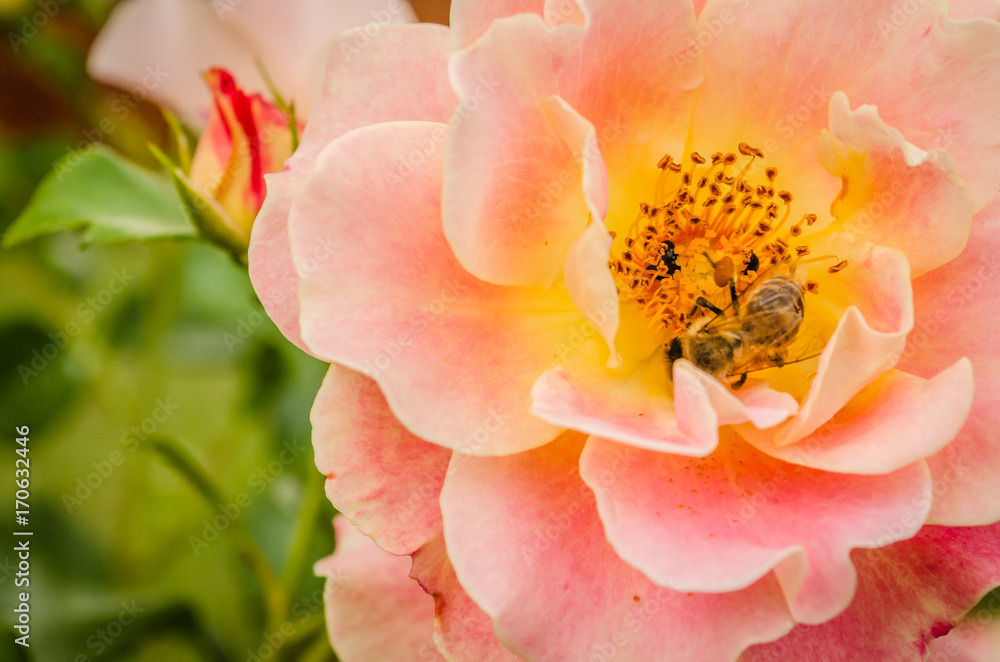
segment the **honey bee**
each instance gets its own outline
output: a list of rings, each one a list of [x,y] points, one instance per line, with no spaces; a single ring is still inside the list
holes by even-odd
[[[683,357],[721,381],[730,381],[734,389],[741,387],[746,381],[748,372],[765,368],[785,366],[789,346],[795,339],[804,318],[805,288],[797,281],[787,275],[771,275],[750,288],[744,311],[741,307],[734,280],[730,280],[731,304],[724,311],[702,297],[697,298],[696,307],[702,307],[716,314],[714,318],[703,318],[690,325],[684,333],[672,339],[666,349],[669,366]]]

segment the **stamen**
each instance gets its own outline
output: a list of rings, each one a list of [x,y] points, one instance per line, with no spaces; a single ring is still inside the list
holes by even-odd
[[[739,143],[736,152],[716,152],[707,158],[695,151],[680,161],[666,153],[656,164],[659,172],[651,201],[640,203],[637,217],[619,239],[622,252],[608,261],[622,300],[635,303],[649,317],[648,326],[656,332],[677,333],[710,309],[694,304],[699,298],[722,310],[731,304],[732,292],[745,292],[754,282],[782,264],[797,264],[831,260],[838,263],[827,270],[835,274],[848,265],[833,255],[804,259],[811,249],[799,239],[793,247],[792,239],[801,237],[819,218],[814,214],[804,214],[796,224],[788,226],[794,194],[776,186],[779,170],[771,165],[763,170],[763,176],[751,173],[755,160],[765,158],[762,151],[746,143]],[[818,285],[810,280],[805,289],[815,294]]]

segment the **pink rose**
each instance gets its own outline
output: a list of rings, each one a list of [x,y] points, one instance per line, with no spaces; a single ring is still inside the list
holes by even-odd
[[[249,246],[251,277],[269,314],[292,341],[333,365],[313,407],[314,445],[332,502],[355,526],[390,554],[413,556],[411,575],[435,600],[434,642],[448,660],[918,660],[1000,577],[997,421],[1000,368],[992,341],[1000,236],[1000,114],[1000,25],[979,5],[802,2],[600,0],[468,1],[453,4],[452,27],[390,26],[358,52],[335,48],[321,100],[286,171],[273,176]]]

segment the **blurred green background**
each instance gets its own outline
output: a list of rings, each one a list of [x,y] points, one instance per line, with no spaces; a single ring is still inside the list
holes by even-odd
[[[40,662],[246,660],[333,660],[322,622],[321,581],[312,575],[311,563],[332,551],[331,507],[322,494],[323,480],[313,465],[308,413],[325,368],[286,342],[262,312],[243,268],[218,249],[191,241],[163,241],[82,248],[80,233],[43,236],[0,252],[0,501],[6,509],[0,529],[0,660],[35,660]],[[77,148],[121,92],[92,82],[85,74],[86,51],[114,3],[100,0],[0,1],[0,231],[6,231],[54,162]],[[15,426],[30,426],[31,646],[27,650],[11,643],[17,561],[13,535]],[[131,113],[105,142],[138,163],[156,167],[146,142],[169,145],[168,132],[157,108],[146,105]],[[44,5],[59,8],[34,34],[27,23]],[[9,35],[32,35],[16,51]]]

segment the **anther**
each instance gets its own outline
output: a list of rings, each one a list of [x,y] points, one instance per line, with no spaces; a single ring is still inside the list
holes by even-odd
[[[848,260],[842,260],[837,264],[833,266],[828,268],[828,273],[833,274],[837,273],[841,271],[847,267],[849,263]]]

